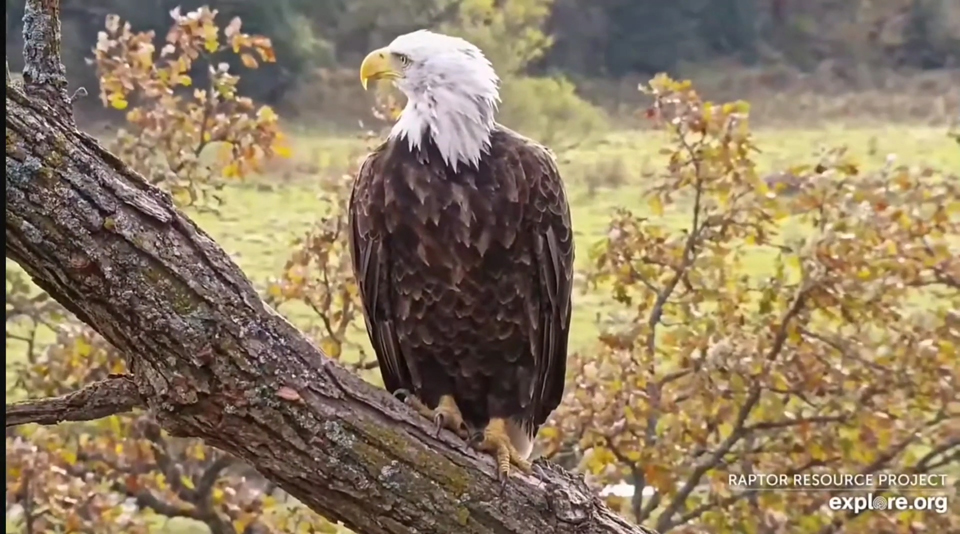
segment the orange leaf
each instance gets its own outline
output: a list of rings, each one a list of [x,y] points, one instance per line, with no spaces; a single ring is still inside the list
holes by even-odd
[[[245,67],[249,68],[254,69],[258,67],[258,63],[256,59],[252,55],[247,53],[243,53],[240,57]]]

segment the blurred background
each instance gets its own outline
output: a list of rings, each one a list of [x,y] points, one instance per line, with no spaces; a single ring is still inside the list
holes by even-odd
[[[63,52],[79,123],[174,200],[230,253],[269,302],[306,332],[329,354],[377,385],[380,380],[361,320],[346,244],[345,205],[359,161],[382,138],[404,101],[388,87],[364,93],[356,72],[365,53],[421,27],[464,37],[485,50],[503,80],[501,122],[552,147],[558,158],[572,204],[578,269],[566,399],[540,434],[538,453],[584,475],[597,494],[632,520],[670,533],[908,533],[960,531],[960,407],[955,396],[960,387],[960,191],[960,1],[948,0],[305,0],[176,2],[168,0],[61,0]],[[129,414],[90,423],[7,429],[7,529],[13,532],[225,534],[349,532],[299,505],[242,463],[194,440],[168,438],[146,414]],[[116,350],[39,290],[9,259],[6,274],[7,398],[62,394],[126,367]],[[852,515],[826,507],[832,492],[731,488],[729,473],[943,473],[949,483],[922,494],[899,487],[875,491],[946,498],[919,509]],[[22,0],[8,0],[6,53],[14,77],[22,69]]]
[[[635,86],[660,71],[695,79],[704,94],[716,99],[748,98],[758,105],[769,97],[771,112],[758,115],[765,120],[839,120],[857,112],[869,117],[926,120],[942,116],[959,89],[955,74],[960,55],[960,8],[954,0],[680,0],[673,2],[634,0],[360,0],[278,0],[267,3],[248,0],[201,2],[103,0],[97,1],[63,0],[64,59],[75,86],[97,87],[96,72],[84,63],[107,14],[117,14],[137,31],[154,31],[161,39],[169,28],[169,12],[179,5],[184,13],[205,4],[218,11],[220,19],[242,18],[246,31],[271,38],[278,62],[242,78],[243,94],[302,119],[306,125],[324,128],[351,127],[369,111],[357,94],[354,72],[365,53],[408,31],[426,27],[463,35],[486,51],[507,83],[503,118],[518,123],[542,112],[533,96],[546,89],[537,78],[561,76],[575,86],[577,95],[612,112],[617,120],[627,119],[640,100]],[[19,71],[23,1],[7,0],[7,47],[13,68]],[[559,103],[550,103],[568,115],[581,112],[573,101],[573,87],[556,87]],[[82,110],[98,117],[96,101],[81,103]],[[899,99],[886,102],[876,94],[880,92]]]

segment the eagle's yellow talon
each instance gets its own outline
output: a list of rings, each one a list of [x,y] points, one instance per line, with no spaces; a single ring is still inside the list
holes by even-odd
[[[434,415],[433,410],[429,409],[419,398],[411,394],[406,397],[404,402],[416,411],[422,416],[428,419],[432,419]]]
[[[442,396],[436,409],[432,410],[432,417],[436,424],[437,436],[443,428],[449,429],[463,439],[467,439],[468,433],[461,413],[453,397],[449,395]]]
[[[532,473],[532,464],[522,457],[513,445],[506,430],[506,420],[493,418],[484,430],[482,439],[476,447],[480,451],[489,453],[495,457],[498,473],[498,478],[504,483],[510,475],[513,467],[522,472],[528,474]]]
[[[436,424],[436,432],[438,436],[443,427],[449,429],[463,439],[467,439],[468,433],[461,413],[453,397],[448,395],[442,396],[438,405],[435,409],[431,409],[416,396],[412,394],[407,393],[403,402],[415,410],[423,417],[432,421]]]

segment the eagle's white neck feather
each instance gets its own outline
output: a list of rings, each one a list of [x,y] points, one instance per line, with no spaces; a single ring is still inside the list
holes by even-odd
[[[390,46],[391,50],[409,56],[412,61],[403,78],[397,81],[397,85],[406,96],[408,101],[399,119],[392,129],[390,137],[406,140],[411,150],[423,147],[427,134],[433,140],[446,164],[455,172],[462,165],[478,167],[481,157],[490,150],[490,136],[495,126],[495,117],[499,101],[499,79],[490,63],[478,48],[461,39],[421,30],[397,38]]]

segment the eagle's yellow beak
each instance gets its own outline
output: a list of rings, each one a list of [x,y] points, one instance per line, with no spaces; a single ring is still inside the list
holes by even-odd
[[[370,53],[366,56],[361,65],[360,70],[361,85],[366,90],[369,81],[383,79],[396,79],[402,76],[400,66],[395,64],[394,56],[387,48],[381,48]]]

